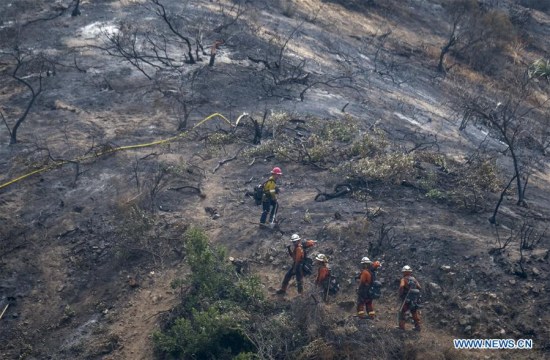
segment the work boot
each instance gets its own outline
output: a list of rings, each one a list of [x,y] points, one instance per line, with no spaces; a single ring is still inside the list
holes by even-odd
[[[276,292],[276,294],[281,295],[282,295],[286,294],[286,290],[282,289],[278,289]]]
[[[361,319],[366,319],[367,317],[367,315],[365,311],[358,311],[357,313],[357,317]]]
[[[404,320],[400,320],[399,323],[399,327],[401,330],[405,330],[405,322]]]
[[[415,326],[414,331],[421,332],[421,327],[419,326]]]
[[[370,319],[374,320],[375,318],[375,312],[373,311],[374,312],[369,312],[368,314]]]

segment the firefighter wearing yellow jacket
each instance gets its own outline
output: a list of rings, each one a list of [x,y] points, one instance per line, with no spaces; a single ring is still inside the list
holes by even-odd
[[[265,182],[263,190],[262,203],[262,212],[260,220],[260,224],[265,224],[267,219],[269,213],[269,223],[273,223],[275,218],[276,213],[278,208],[277,195],[277,189],[276,182],[279,177],[282,176],[282,170],[278,167],[274,167],[271,173],[271,177]]]

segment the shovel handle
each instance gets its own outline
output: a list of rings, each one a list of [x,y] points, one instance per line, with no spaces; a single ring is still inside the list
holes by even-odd
[[[6,304],[6,305],[3,310],[1,314],[0,315],[0,321],[1,319],[9,306],[9,304]]]

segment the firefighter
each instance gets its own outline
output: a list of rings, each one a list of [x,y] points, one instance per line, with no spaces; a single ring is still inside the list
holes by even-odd
[[[328,257],[323,254],[318,254],[315,258],[318,265],[318,269],[317,276],[315,283],[319,290],[322,296],[323,301],[327,302],[330,282],[330,268],[328,262]]]
[[[297,288],[300,295],[303,291],[303,272],[302,263],[305,257],[304,248],[302,244],[300,236],[297,234],[293,234],[290,240],[292,245],[287,247],[289,255],[293,259],[293,263],[287,272],[283,280],[282,287],[275,293],[280,294],[285,294],[289,283],[292,277],[296,275]],[[309,242],[314,243],[314,240],[306,240],[306,247]]]
[[[262,212],[260,220],[260,224],[265,224],[267,219],[269,213],[269,223],[274,223],[275,216],[277,212],[278,208],[277,196],[278,190],[276,183],[277,179],[282,175],[282,170],[278,167],[274,167],[271,172],[271,176],[265,183],[263,188],[262,205]]]
[[[357,291],[358,296],[357,305],[357,316],[362,319],[368,318],[374,319],[375,315],[373,304],[373,299],[369,291],[373,283],[373,272],[375,269],[371,260],[367,257],[364,257],[361,259],[362,269],[361,273],[359,277],[359,287]],[[377,266],[379,263],[377,261]]]
[[[406,264],[402,269],[403,276],[400,282],[399,295],[401,302],[401,307],[399,310],[399,328],[405,331],[405,323],[406,313],[410,311],[414,322],[416,331],[421,331],[420,307],[419,303],[420,291],[421,287],[419,283],[412,275],[412,268]]]

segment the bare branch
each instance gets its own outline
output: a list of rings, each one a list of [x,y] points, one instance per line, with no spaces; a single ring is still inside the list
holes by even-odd
[[[214,173],[223,165],[228,162],[235,160],[242,151],[243,150],[247,147],[245,146],[244,146],[240,148],[233,157],[223,160],[218,162],[218,164],[213,170]]]
[[[195,61],[192,52],[192,48],[190,39],[179,32],[172,21],[169,17],[163,4],[158,0],[150,0],[151,3],[157,7],[155,9],[158,16],[159,15],[168,26],[171,32],[186,43],[188,48],[189,63],[194,65]]]
[[[1,116],[4,123],[7,129],[10,136],[10,139],[12,135],[11,130],[8,124],[2,111],[0,109],[0,116]]]
[[[16,48],[13,53],[9,54],[15,61],[15,66],[13,70],[10,74],[11,77],[28,89],[31,94],[31,97],[26,106],[24,111],[10,130],[10,145],[17,144],[17,132],[22,123],[25,121],[31,109],[43,90],[42,84],[43,74],[45,67],[46,60],[40,55],[36,56],[22,51],[18,48]],[[31,76],[24,76],[19,73],[25,70],[29,71],[33,70],[38,72],[38,79],[37,84],[33,85],[30,81]],[[4,123],[8,126],[6,121],[4,118]],[[34,78],[36,75],[32,75]]]

